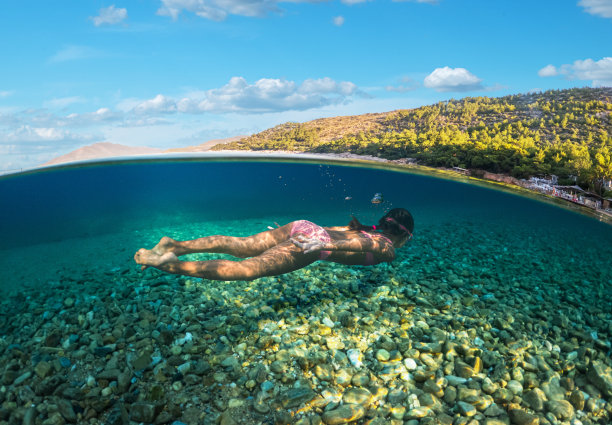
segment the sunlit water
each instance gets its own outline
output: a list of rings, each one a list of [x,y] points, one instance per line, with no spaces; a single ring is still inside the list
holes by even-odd
[[[551,268],[551,272],[571,266],[582,271],[573,278],[611,283],[612,267],[605,267],[612,255],[612,228],[593,219],[533,200],[471,185],[419,175],[374,169],[321,164],[320,163],[244,162],[194,162],[136,163],[69,168],[0,179],[0,249],[3,253],[0,263],[3,288],[34,284],[19,277],[36,275],[42,283],[55,273],[54,262],[75,269],[130,267],[132,253],[168,234],[185,240],[219,232],[242,236],[297,219],[308,219],[325,226],[345,225],[353,214],[364,223],[374,223],[391,207],[406,207],[415,217],[415,238],[409,246],[401,251],[406,258],[422,255],[425,246],[434,245],[441,261],[450,261],[447,251],[471,257],[478,247],[487,246],[481,260],[494,259],[497,252],[507,261],[527,257]],[[432,265],[411,259],[409,268],[417,271]],[[383,204],[370,203],[374,193],[382,193]],[[528,277],[534,273],[533,267],[526,267],[518,277]]]
[[[235,160],[211,161],[136,162],[65,168],[3,178],[0,182],[0,290],[13,296],[5,300],[0,315],[0,334],[7,343],[20,344],[21,315],[44,323],[43,315],[62,310],[65,290],[73,298],[76,289],[80,296],[113,297],[125,286],[155,284],[160,276],[178,287],[173,290],[180,300],[184,278],[165,277],[156,271],[141,272],[131,259],[138,248],[151,247],[164,235],[185,240],[213,234],[248,235],[298,219],[307,219],[324,226],[346,225],[353,214],[363,223],[374,224],[389,208],[404,207],[411,211],[415,220],[414,240],[398,251],[395,262],[371,267],[351,267],[318,263],[279,278],[267,278],[249,283],[203,283],[200,287],[211,291],[254,288],[250,295],[267,298],[263,300],[250,299],[251,304],[259,302],[301,317],[315,317],[334,293],[336,303],[379,300],[389,295],[388,287],[396,287],[395,293],[407,303],[450,313],[449,319],[473,325],[474,320],[490,322],[495,329],[495,314],[535,324],[525,325],[523,337],[543,344],[548,339],[575,337],[570,328],[554,331],[555,322],[545,326],[537,320],[562,316],[561,323],[576,319],[582,333],[589,335],[604,355],[612,328],[609,315],[612,308],[612,226],[583,215],[531,199],[465,183],[392,170],[325,163]],[[200,314],[231,315],[249,295],[242,292],[218,300],[214,310]],[[32,297],[15,296],[25,288],[39,288],[47,301],[36,300],[33,308],[27,304]],[[384,203],[370,203],[375,193],[383,194]],[[46,336],[46,331],[31,329],[32,338]],[[308,285],[324,285],[312,293],[304,290]],[[206,259],[215,256],[197,255],[191,258]],[[159,306],[164,301],[148,301]]]

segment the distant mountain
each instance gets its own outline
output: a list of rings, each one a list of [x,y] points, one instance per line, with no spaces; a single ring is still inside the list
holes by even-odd
[[[106,142],[102,142],[80,148],[69,153],[53,159],[41,165],[45,166],[63,163],[93,159],[113,157],[124,156],[139,155],[154,154],[164,152],[160,149],[144,147],[134,147]]]
[[[249,136],[237,136],[229,138],[211,140],[199,145],[182,148],[174,148],[163,151],[166,152],[171,153],[178,152],[202,152],[210,150],[213,146],[217,146],[221,147],[227,143],[239,142],[240,140],[244,139]]]
[[[98,143],[77,149],[69,153],[53,159],[43,164],[45,166],[76,161],[124,156],[141,155],[164,153],[197,152],[202,152],[207,151],[213,146],[221,146],[226,143],[237,142],[248,136],[238,136],[230,138],[211,140],[199,145],[182,148],[176,148],[164,150],[160,149],[145,147],[135,147],[106,142]]]

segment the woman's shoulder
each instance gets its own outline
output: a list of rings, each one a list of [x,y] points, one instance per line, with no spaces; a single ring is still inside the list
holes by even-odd
[[[392,245],[393,245],[393,243],[388,237],[381,233],[373,231],[374,232],[370,232],[364,231],[360,231],[367,236],[365,237],[373,238],[384,241]]]

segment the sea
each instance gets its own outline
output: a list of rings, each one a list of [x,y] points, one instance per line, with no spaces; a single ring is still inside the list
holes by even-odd
[[[524,416],[545,423],[608,423],[612,418],[611,338],[612,334],[612,226],[580,209],[571,210],[545,199],[460,177],[371,162],[314,158],[228,158],[108,161],[49,168],[0,177],[0,424],[115,423],[231,424],[298,423],[392,423],[413,425],[431,423],[515,423]],[[246,282],[217,282],[141,269],[132,258],[139,248],[151,248],[164,236],[185,240],[218,234],[246,237],[302,218],[324,226],[343,226],[354,216],[365,224],[375,224],[388,210],[399,207],[408,209],[415,219],[414,238],[397,252],[394,262],[370,266],[347,266],[321,262],[285,275]],[[233,259],[225,254],[191,254],[184,260]]]

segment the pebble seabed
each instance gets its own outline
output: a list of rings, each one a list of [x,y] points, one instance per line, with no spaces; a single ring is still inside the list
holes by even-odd
[[[585,250],[585,263],[569,258],[563,240],[533,248],[540,257],[525,250],[508,250],[506,246],[535,243],[539,236],[515,231],[485,232],[477,224],[463,223],[421,230],[411,247],[402,249],[393,263],[369,267],[346,267],[320,262],[295,273],[248,282],[215,282],[140,270],[133,266],[59,276],[42,287],[26,287],[4,296],[0,304],[0,424],[95,424],[346,424],[487,424],[612,424],[612,380],[609,338],[612,334],[609,259],[598,257],[598,249]]]

